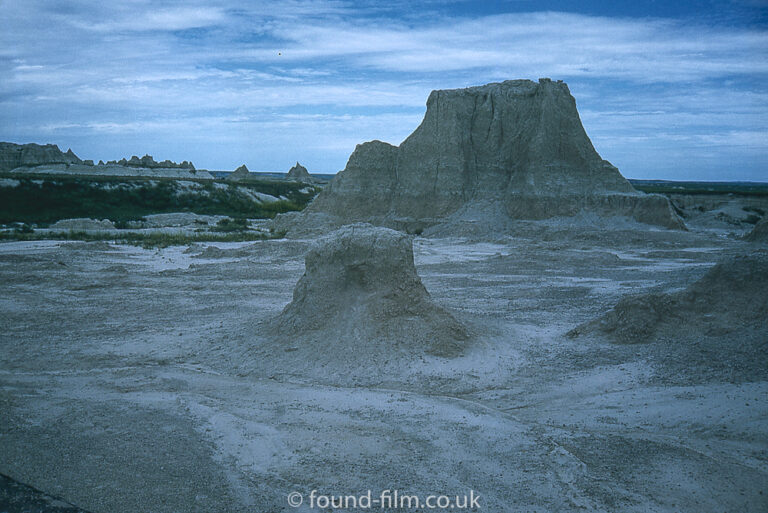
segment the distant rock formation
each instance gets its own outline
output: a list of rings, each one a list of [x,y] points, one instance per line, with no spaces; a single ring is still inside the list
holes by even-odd
[[[308,183],[313,183],[313,178],[308,172],[306,168],[297,162],[288,172],[287,175],[287,179],[290,180]]]
[[[768,215],[762,219],[762,220],[758,222],[750,233],[746,235],[745,239],[752,242],[764,242],[768,243]]]
[[[53,164],[84,164],[70,149],[65,153],[61,152],[57,145],[52,144],[40,145],[32,143],[26,144],[17,144],[5,142],[0,142],[0,171],[9,171],[19,167],[27,166],[32,167],[40,165]]]
[[[12,172],[22,174],[52,174],[88,176],[92,175],[105,176],[140,176],[176,178],[214,179],[213,175],[205,171],[198,171],[191,162],[184,161],[178,164],[168,160],[157,162],[149,155],[139,158],[134,156],[129,159],[114,160],[104,163],[101,159],[96,166],[92,160],[81,160],[70,148],[65,154],[55,145],[0,143],[0,172]]]
[[[165,169],[185,169],[194,170],[195,168],[192,162],[184,161],[178,164],[169,160],[165,160],[161,162],[156,162],[151,155],[145,155],[141,158],[134,156],[127,160],[124,158],[118,161],[112,160],[107,162],[106,165],[118,165],[128,167],[138,167],[150,169],[162,168]]]
[[[237,181],[247,179],[250,177],[250,173],[248,169],[244,163],[243,165],[239,166],[235,171],[226,177],[226,180]]]
[[[345,166],[305,211],[305,219],[319,213],[341,224],[361,220],[392,227],[427,226],[442,222],[468,205],[496,203],[509,219],[541,219],[557,216],[572,216],[584,210],[611,216],[627,216],[641,222],[672,228],[684,227],[665,196],[640,193],[609,163],[596,152],[582,126],[574,99],[565,83],[542,79],[537,83],[527,80],[515,80],[464,89],[432,91],[428,99],[426,113],[421,125],[398,147],[377,140],[358,145]]]
[[[464,327],[445,310],[433,303],[416,272],[414,265],[411,238],[404,233],[365,224],[352,224],[344,227],[318,240],[305,259],[305,272],[294,289],[293,300],[274,321],[270,329],[283,348],[278,353],[290,350],[300,360],[323,366],[345,369],[349,372],[366,362],[380,366],[381,362],[422,357],[427,354],[444,357],[458,356],[463,350],[468,337]]]

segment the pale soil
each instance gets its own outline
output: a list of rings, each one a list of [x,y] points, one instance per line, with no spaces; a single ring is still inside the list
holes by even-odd
[[[627,229],[619,231],[581,230],[544,223],[519,223],[515,236],[482,243],[459,239],[415,239],[415,266],[432,298],[470,328],[473,338],[464,356],[449,360],[429,356],[401,369],[359,355],[360,365],[345,374],[326,374],[309,360],[300,369],[283,355],[258,351],[266,342],[261,326],[290,302],[309,241],[285,240],[146,250],[98,243],[0,243],[0,472],[92,512],[179,511],[273,512],[311,510],[289,508],[285,496],[292,491],[346,494],[393,489],[422,495],[480,493],[480,511],[762,512],[768,509],[768,362],[733,374],[721,363],[740,340],[722,339],[722,358],[698,358],[683,346],[651,344],[617,345],[585,337],[566,339],[567,330],[608,310],[626,293],[680,290],[703,275],[720,257],[765,249],[722,233]],[[323,350],[333,352],[333,340]]]

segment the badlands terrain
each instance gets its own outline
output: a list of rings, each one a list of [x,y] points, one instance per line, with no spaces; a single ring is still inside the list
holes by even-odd
[[[379,495],[387,489],[410,495],[480,496],[478,511],[762,512],[768,510],[768,255],[765,195],[722,192],[641,194],[591,147],[565,83],[513,81],[456,91],[435,91],[429,98],[424,124],[398,147],[376,142],[359,145],[346,167],[305,209],[269,220],[250,219],[251,229],[287,235],[263,240],[208,241],[149,248],[124,244],[108,229],[100,241],[18,240],[0,243],[0,442],[1,506],[13,512],[21,501],[46,503],[49,511],[132,512],[226,511],[233,512],[328,511],[310,507],[309,495]]]
[[[265,328],[291,300],[311,240],[283,240],[176,247],[154,250],[95,242],[11,242],[0,245],[3,333],[0,471],[8,476],[91,511],[288,511],[286,496],[293,491],[345,494],[397,489],[411,493],[482,494],[481,511],[764,511],[768,503],[768,390],[764,317],[759,341],[742,350],[742,332],[710,334],[704,347],[688,336],[689,327],[678,320],[677,336],[625,345],[591,334],[568,338],[568,331],[603,314],[628,294],[679,291],[700,279],[718,260],[746,252],[766,255],[768,248],[716,232],[683,232],[633,227],[611,232],[532,222],[521,225],[519,232],[488,243],[449,238],[415,238],[415,266],[432,300],[466,325],[474,339],[461,356],[449,359],[422,354],[405,366],[363,353],[335,354],[334,339],[309,350],[286,343],[280,352],[265,334]],[[312,358],[360,360],[345,373],[312,366]],[[295,353],[307,356],[303,366],[295,366]]]

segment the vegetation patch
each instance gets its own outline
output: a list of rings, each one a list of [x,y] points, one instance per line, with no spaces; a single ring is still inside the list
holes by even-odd
[[[280,213],[303,209],[316,195],[317,189],[293,182],[264,180],[253,180],[246,183],[231,184],[210,180],[132,179],[109,177],[95,179],[67,176],[36,178],[14,176],[15,186],[0,186],[0,225],[17,222],[32,223],[44,226],[62,219],[80,218],[109,219],[121,226],[151,214],[179,212],[213,215],[224,215],[236,218],[271,218]],[[277,198],[269,201],[262,200],[264,193]]]
[[[225,218],[218,221],[215,227],[212,227],[213,231],[229,233],[230,232],[244,231],[249,229],[249,223],[247,219],[239,219]]]
[[[284,232],[269,232],[239,231],[228,233],[203,232],[191,234],[155,232],[144,232],[104,233],[79,231],[61,232],[31,232],[5,231],[0,233],[0,241],[66,240],[87,241],[107,241],[119,244],[127,244],[139,246],[146,248],[161,248],[171,246],[182,246],[200,242],[231,242],[256,241],[278,239],[284,236]]]
[[[669,194],[682,194],[713,195],[728,194],[744,196],[768,196],[768,183],[746,182],[683,182],[659,180],[640,180],[630,179],[629,181],[633,186],[637,190],[648,193]]]

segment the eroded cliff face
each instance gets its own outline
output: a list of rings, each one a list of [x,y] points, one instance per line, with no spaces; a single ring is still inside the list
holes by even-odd
[[[428,101],[425,118],[421,125],[399,148],[397,164],[404,196],[411,191],[421,196],[433,190],[450,192],[451,199],[471,200],[474,195],[505,197],[507,193],[560,195],[574,193],[611,191],[633,193],[634,189],[610,164],[600,158],[583,129],[574,100],[563,82],[542,81],[538,84],[525,79],[465,89],[432,92]]]
[[[574,100],[564,82],[541,79],[538,83],[527,80],[515,80],[464,89],[434,91],[429,95],[426,114],[420,126],[398,147],[377,140],[358,145],[345,167],[309,207],[309,212],[330,214],[345,222],[363,220],[392,225],[401,222],[435,223],[473,200],[502,202],[508,216],[521,219],[539,219],[560,215],[573,215],[585,209],[603,214],[633,217],[639,221],[674,228],[683,227],[666,198],[638,193],[620,173],[597,153],[582,126]]]

